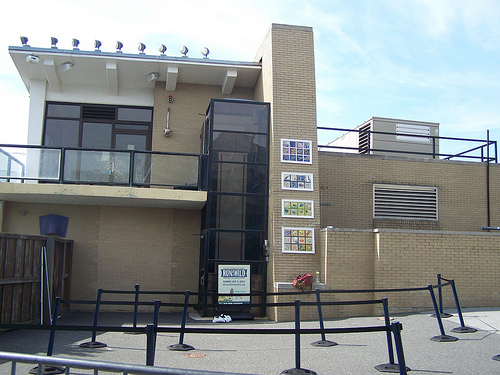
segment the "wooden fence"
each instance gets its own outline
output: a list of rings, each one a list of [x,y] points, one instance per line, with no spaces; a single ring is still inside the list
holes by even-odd
[[[70,299],[70,289],[72,254],[73,242],[59,237],[26,235],[0,233],[0,323],[40,322],[42,318],[47,321],[53,300],[58,296],[66,299]]]

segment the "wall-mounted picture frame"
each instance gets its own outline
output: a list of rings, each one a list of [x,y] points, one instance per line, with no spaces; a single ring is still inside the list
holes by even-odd
[[[312,164],[312,141],[308,140],[285,139],[281,139],[281,162],[289,163]]]
[[[298,200],[282,199],[282,217],[296,218],[300,218],[309,219],[314,218],[314,201],[310,200]]]
[[[313,174],[305,173],[283,172],[282,171],[281,176],[282,189],[286,190],[313,191]]]
[[[286,227],[282,227],[282,252],[285,253],[311,254],[315,254],[314,228],[306,228]]]

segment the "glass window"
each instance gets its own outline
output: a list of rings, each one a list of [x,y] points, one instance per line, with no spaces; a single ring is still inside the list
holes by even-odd
[[[80,117],[80,105],[54,104],[49,104],[47,108],[47,117],[51,117],[78,118]]]
[[[146,150],[146,142],[147,140],[145,135],[127,134],[115,134],[115,149],[120,150],[137,150],[142,151]]]
[[[44,145],[48,146],[61,147],[77,147],[79,138],[79,121],[75,120],[69,120],[47,119],[45,128]]]
[[[266,104],[259,104],[253,103],[252,105],[242,102],[241,103],[228,101],[223,102],[216,101],[214,104],[214,130],[225,130],[249,133],[255,132],[260,133],[268,133],[269,106]]]
[[[111,149],[112,129],[112,124],[108,123],[90,123],[86,122],[88,123],[83,123],[82,140],[82,148],[106,149]]]
[[[212,157],[218,159],[220,158],[220,150],[226,153],[225,160],[228,161],[240,161],[242,154],[246,154],[244,161],[254,163],[265,163],[267,158],[267,136],[263,135],[223,132],[217,132],[213,131],[213,153]],[[233,153],[233,160],[227,153]]]
[[[115,124],[115,129],[120,130],[131,130],[148,131],[149,129],[149,125],[133,124]]]
[[[152,122],[152,109],[123,108],[118,108],[118,113],[117,120],[122,121],[145,122]]]

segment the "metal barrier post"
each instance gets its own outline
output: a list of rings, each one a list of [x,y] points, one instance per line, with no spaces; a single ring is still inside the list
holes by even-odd
[[[187,317],[187,311],[189,300],[190,295],[190,291],[186,289],[185,294],[185,296],[183,312],[181,324],[181,330],[179,338],[179,342],[180,343],[171,345],[168,347],[170,350],[181,351],[186,351],[192,350],[196,349],[192,346],[183,343],[184,335],[184,331],[186,323]]]
[[[312,346],[321,347],[329,347],[338,345],[338,343],[331,341],[326,339],[324,331],[324,324],[322,312],[322,307],[321,303],[320,290],[316,288],[315,295],[316,293],[316,298],[318,313],[318,317],[321,331],[321,339],[322,340],[311,343]]]
[[[135,293],[134,308],[133,323],[133,327],[136,328],[137,324],[138,305],[139,299],[139,292],[140,284],[136,284],[135,287]]]
[[[94,329],[92,332],[92,337],[90,342],[86,342],[79,345],[80,347],[85,348],[100,348],[107,347],[107,344],[99,342],[96,341],[97,329],[98,321],[98,317],[102,295],[102,290],[100,287],[97,292],[96,303],[94,314],[94,318],[93,325]]]
[[[439,309],[439,313],[441,318],[448,318],[453,316],[452,314],[444,313],[443,309],[442,290],[442,281],[441,274],[437,274],[438,284],[438,293]]]
[[[394,322],[392,325],[392,330],[394,335],[394,339],[395,343],[399,366],[399,371],[400,375],[407,375],[407,371],[410,371],[410,369],[406,367],[403,348],[402,344],[401,333],[401,326],[399,322]]]
[[[455,333],[472,333],[477,332],[477,329],[465,326],[465,325],[461,309],[459,302],[457,293],[454,280],[450,281],[455,301],[456,306],[460,321],[461,326],[453,329],[451,331]]]
[[[438,309],[438,307],[432,285],[427,286],[431,296],[431,297],[435,311],[435,316],[437,319],[441,334],[440,336],[436,336],[431,338],[432,341],[443,342],[453,342],[458,340],[458,338],[451,336],[446,335],[445,332],[441,319]]]
[[[148,324],[146,327],[147,342],[146,357],[146,365],[150,366],[154,366],[155,355],[156,337],[156,332],[154,324]]]
[[[47,366],[40,363],[28,372],[31,374],[61,374],[65,372],[65,367],[53,366]],[[60,309],[61,299],[60,297],[57,297],[55,303],[51,323],[51,328],[57,325],[58,318]],[[54,343],[55,337],[55,329],[51,329],[50,331],[48,347],[47,352],[47,356],[52,356],[53,352]]]
[[[399,372],[399,365],[395,363],[391,333],[389,329],[391,326],[389,313],[388,302],[388,298],[383,298],[382,301],[384,312],[384,317],[385,325],[388,329],[386,332],[386,336],[388,348],[389,358],[389,364],[382,364],[374,367],[379,371],[382,372]]]
[[[280,375],[290,374],[297,375],[316,375],[316,372],[309,370],[300,368],[300,308],[301,300],[295,300],[295,368],[282,371]]]

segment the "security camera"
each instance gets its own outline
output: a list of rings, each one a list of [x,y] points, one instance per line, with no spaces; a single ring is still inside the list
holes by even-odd
[[[26,57],[26,61],[29,63],[34,64],[38,64],[40,62],[40,58],[37,56],[33,55],[29,55]]]

